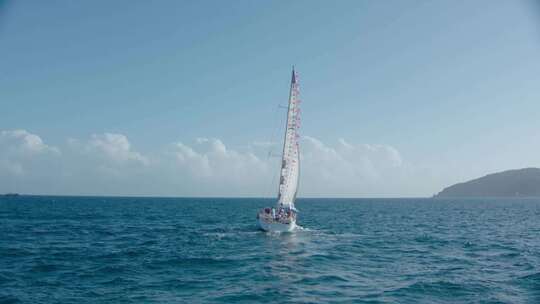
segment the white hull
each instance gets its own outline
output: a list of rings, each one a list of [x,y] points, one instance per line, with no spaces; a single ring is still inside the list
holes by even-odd
[[[291,221],[291,223],[287,224],[285,224],[273,221],[274,222],[268,222],[263,219],[264,218],[258,218],[258,223],[261,229],[265,231],[274,232],[288,232],[293,231],[296,227],[296,223],[295,221]]]

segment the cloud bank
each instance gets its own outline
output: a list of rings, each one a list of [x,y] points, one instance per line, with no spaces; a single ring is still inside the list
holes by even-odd
[[[240,147],[227,147],[222,140],[215,138],[198,138],[190,142],[179,141],[170,143],[155,151],[143,152],[136,150],[125,135],[113,133],[94,134],[85,139],[69,139],[59,147],[48,145],[37,135],[24,130],[8,130],[0,132],[0,192],[15,192],[39,194],[120,195],[195,196],[276,196],[280,144],[271,142],[255,141]],[[416,174],[414,168],[405,161],[397,149],[389,145],[357,144],[340,139],[334,144],[327,144],[316,138],[305,136],[301,143],[301,173],[300,196],[334,197],[418,195],[420,189],[410,185],[409,179]]]

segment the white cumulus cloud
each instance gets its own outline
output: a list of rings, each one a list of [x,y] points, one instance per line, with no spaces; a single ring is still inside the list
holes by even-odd
[[[94,134],[85,139],[70,139],[62,149],[48,145],[38,135],[22,130],[0,131],[0,183],[0,192],[16,192],[54,194],[161,195],[174,196],[276,196],[281,148],[281,143],[255,141],[236,147],[227,146],[221,139],[200,137],[193,140],[173,143],[144,154],[133,147],[126,135],[117,133]],[[359,144],[340,139],[329,145],[316,138],[307,136],[301,139],[301,163],[300,196],[363,196],[416,195],[420,188],[411,185],[411,180],[415,180],[415,169],[405,161],[397,149],[389,145]]]
[[[28,131],[21,129],[15,130],[5,130],[0,132],[0,148],[2,152],[19,153],[41,153],[45,152],[58,153],[60,152],[58,148],[46,145],[43,141],[38,135],[30,133]]]
[[[131,145],[126,136],[122,134],[110,133],[103,134],[93,134],[86,147],[88,151],[105,156],[109,160],[120,163],[130,161],[141,162],[139,163],[148,164],[148,159],[141,154],[132,150]]]
[[[182,175],[183,179],[195,184],[198,189],[203,192],[207,189],[219,189],[227,195],[258,195],[264,195],[260,192],[272,181],[268,178],[269,174],[268,161],[264,158],[256,155],[251,151],[241,151],[234,149],[227,148],[225,144],[219,139],[198,138],[193,145],[188,145],[180,142],[175,144],[173,148],[174,164],[177,174]],[[213,195],[219,195],[218,192],[211,191]]]
[[[306,195],[355,196],[376,196],[392,190],[396,180],[405,175],[408,168],[404,164],[401,156],[397,149],[388,145],[353,144],[341,139],[334,145],[328,145],[313,137],[305,136],[302,141],[301,156],[302,172],[305,182],[305,191]]]
[[[56,147],[48,145],[37,135],[21,129],[15,130],[6,130],[0,131],[0,184],[3,188],[0,192],[17,192],[19,188],[28,185],[34,185],[30,188],[37,189],[41,189],[51,186],[52,180],[50,174],[58,170],[59,163],[61,155],[60,150]]]
[[[32,167],[50,157],[54,157],[60,155],[60,150],[56,147],[45,144],[41,138],[37,135],[21,129],[9,130],[0,131],[0,169],[4,171],[6,176],[10,175],[17,176],[24,176],[28,171],[32,171]]]

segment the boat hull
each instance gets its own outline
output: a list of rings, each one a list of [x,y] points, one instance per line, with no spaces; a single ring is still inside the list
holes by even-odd
[[[275,221],[269,222],[262,218],[258,218],[258,223],[260,228],[265,231],[270,232],[289,232],[293,231],[296,227],[296,223],[295,221],[291,221],[291,222],[287,224],[276,222]]]

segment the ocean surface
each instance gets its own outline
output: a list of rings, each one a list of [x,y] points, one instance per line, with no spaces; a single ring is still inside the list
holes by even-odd
[[[540,303],[540,199],[300,199],[297,205],[300,210],[299,222],[303,229],[291,234],[269,234],[257,230],[255,216],[258,208],[275,203],[269,199],[54,197],[23,196],[0,199],[0,303],[460,303]]]

